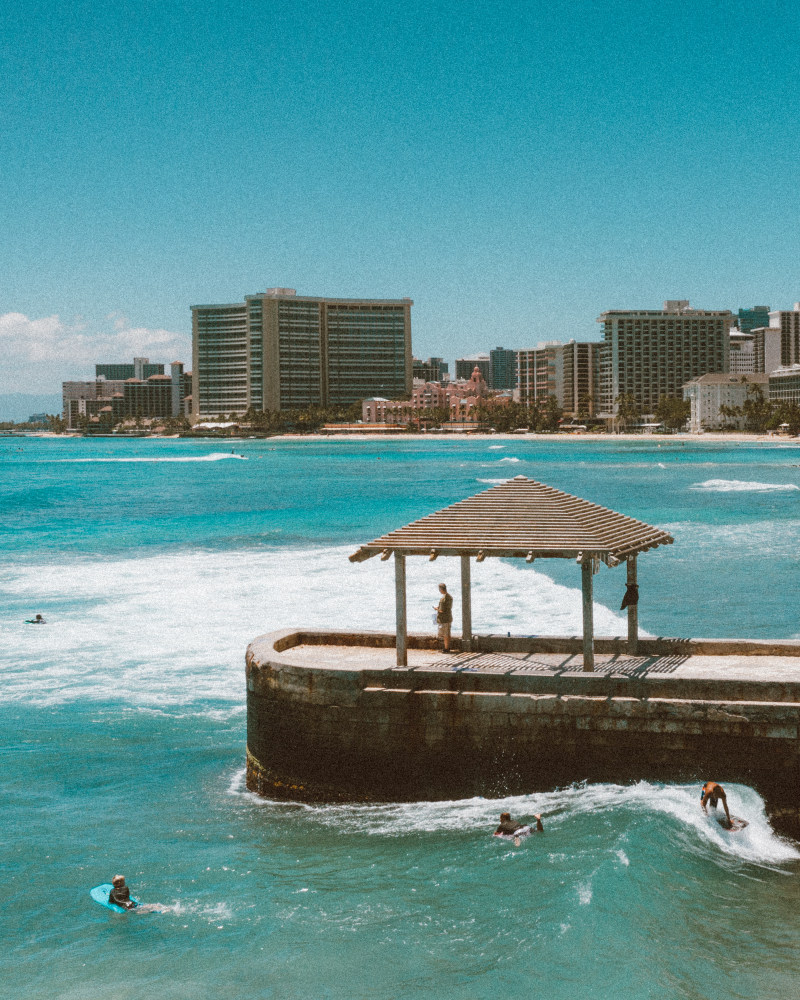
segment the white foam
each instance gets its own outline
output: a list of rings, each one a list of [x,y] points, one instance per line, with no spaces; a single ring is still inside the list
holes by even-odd
[[[754,481],[729,480],[725,479],[711,479],[700,483],[693,484],[690,488],[696,490],[703,490],[711,492],[757,492],[790,491],[800,490],[800,486],[792,483],[766,483]]]
[[[252,797],[251,801],[271,810],[302,810],[309,820],[343,833],[395,837],[421,833],[492,832],[502,811],[508,811],[521,822],[540,812],[545,831],[567,829],[577,818],[611,813],[628,825],[638,816],[653,819],[690,849],[702,849],[735,861],[771,866],[800,860],[800,849],[775,834],[767,821],[763,801],[751,787],[729,783],[725,785],[731,812],[748,820],[748,827],[734,834],[722,828],[714,815],[704,815],[700,806],[700,785],[665,785],[642,782],[632,785],[600,784],[578,785],[554,791],[496,799],[476,798],[450,801],[356,805],[317,805],[278,803]],[[230,780],[229,794],[250,796],[244,790],[244,769]],[[614,848],[614,856],[625,868],[631,864],[625,851]],[[591,883],[582,886],[587,904],[591,899]]]
[[[499,462],[504,463],[518,463],[522,461],[522,460],[516,457],[511,457],[507,456],[500,459],[499,458]]]
[[[0,600],[43,612],[48,624],[34,629],[20,621],[0,623],[0,665],[4,671],[0,700],[52,704],[82,699],[122,701],[131,705],[165,709],[218,699],[240,706],[244,699],[243,659],[247,644],[256,636],[280,628],[363,628],[394,632],[394,574],[377,558],[360,564],[348,563],[353,546],[303,549],[251,548],[238,551],[178,551],[131,558],[51,561],[7,566],[0,584]],[[521,634],[577,634],[581,633],[581,590],[557,584],[535,569],[507,561],[491,560],[473,566],[473,619],[476,631]],[[409,630],[429,633],[438,583],[445,579],[457,593],[457,568],[453,560],[410,560],[407,570]],[[599,603],[594,605],[597,634],[625,634],[625,620]],[[203,711],[220,712],[219,704]]]
[[[510,481],[508,478],[478,478],[476,481],[480,483],[489,484],[503,484]]]
[[[505,445],[498,444],[494,444],[489,446],[489,450],[493,450],[504,449]]]
[[[240,454],[217,452],[199,456],[146,456],[116,457],[110,456],[102,457],[59,459],[52,460],[57,464],[82,464],[105,463],[181,463],[204,462],[214,462],[231,459],[238,460],[247,460],[246,456]]]

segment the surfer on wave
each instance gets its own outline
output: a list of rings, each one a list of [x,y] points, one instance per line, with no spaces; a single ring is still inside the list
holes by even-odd
[[[727,828],[731,828],[733,824],[729,810],[725,790],[720,784],[714,781],[708,781],[703,786],[701,792],[701,803],[704,813],[708,814],[708,808],[709,803],[715,810],[720,800],[723,806],[727,822]]]

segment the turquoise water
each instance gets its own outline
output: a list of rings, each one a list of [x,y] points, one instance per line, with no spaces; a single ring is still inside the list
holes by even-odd
[[[788,997],[800,993],[798,891],[800,851],[771,832],[757,794],[743,785],[729,788],[735,811],[752,822],[735,840],[699,812],[698,786],[599,785],[507,799],[358,807],[311,807],[258,801],[244,791],[244,649],[250,638],[269,629],[303,624],[393,628],[392,569],[376,560],[353,566],[346,558],[364,540],[509,476],[522,473],[669,529],[677,542],[640,558],[641,628],[654,635],[798,637],[797,582],[800,571],[800,448],[791,443],[765,446],[591,441],[235,442],[232,448],[212,441],[0,440],[0,791],[3,807],[0,983],[5,997],[49,998],[132,997],[487,997],[502,991],[559,998]],[[523,634],[572,633],[580,631],[579,571],[566,561],[529,567],[490,561],[473,568],[475,630]],[[412,560],[408,572],[411,628],[428,629],[438,579],[458,580],[455,565]],[[90,902],[88,888],[124,871],[139,898],[167,906],[163,914],[114,915]],[[623,634],[624,570],[602,570],[595,579],[598,632]],[[516,847],[489,837],[501,809],[523,818],[542,811],[547,832]],[[37,610],[49,621],[42,629],[21,624]]]

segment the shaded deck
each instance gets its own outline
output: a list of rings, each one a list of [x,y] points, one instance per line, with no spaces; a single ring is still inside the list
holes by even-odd
[[[800,684],[800,649],[796,656],[755,655],[693,655],[670,653],[632,656],[624,653],[602,653],[595,656],[595,674],[608,677],[621,676],[644,679],[669,675],[677,679],[737,680],[790,683]],[[446,655],[434,650],[408,649],[408,665],[402,672],[471,673],[494,675],[535,675],[556,677],[584,674],[582,653],[510,652],[463,652]],[[394,648],[323,644],[301,644],[292,647],[288,658],[295,664],[323,670],[397,670]]]

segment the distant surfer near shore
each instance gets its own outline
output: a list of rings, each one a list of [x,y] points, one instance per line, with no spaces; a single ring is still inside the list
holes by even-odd
[[[500,823],[494,833],[494,836],[514,840],[515,846],[519,846],[521,838],[535,832],[543,832],[544,830],[540,814],[533,814],[537,824],[533,828],[529,825],[518,823],[512,820],[508,811],[500,814]]]
[[[716,809],[717,805],[721,801],[725,814],[726,820],[719,819],[721,827],[731,831],[739,831],[749,824],[739,817],[732,817],[729,811],[725,790],[718,782],[708,781],[703,786],[701,792],[701,804],[704,812],[708,814],[708,804]]]
[[[33,619],[24,620],[26,624],[46,624],[46,620],[42,616],[41,614],[37,613]]]

